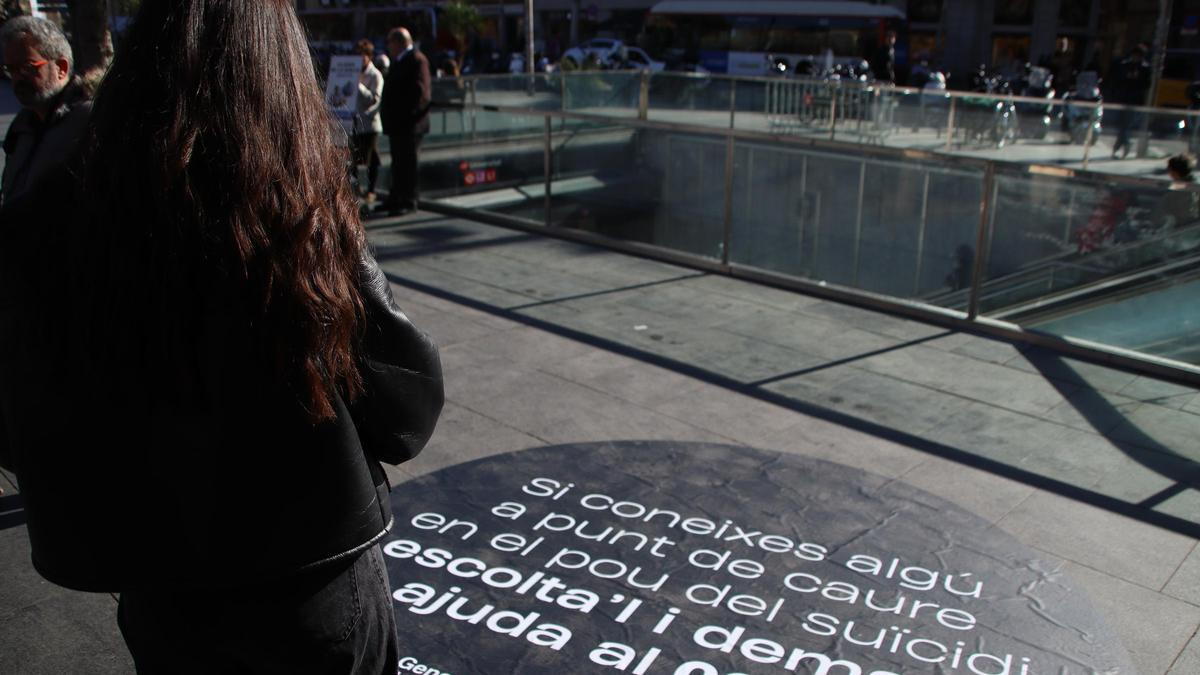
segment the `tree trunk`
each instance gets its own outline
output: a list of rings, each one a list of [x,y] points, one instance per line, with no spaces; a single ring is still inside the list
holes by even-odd
[[[69,5],[71,12],[71,26],[76,73],[82,78],[86,87],[92,92],[99,83],[111,62],[113,54],[113,47],[109,25],[109,0],[73,0]]]

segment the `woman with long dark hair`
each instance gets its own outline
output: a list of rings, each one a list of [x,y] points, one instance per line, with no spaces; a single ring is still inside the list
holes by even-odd
[[[289,0],[164,0],[144,3],[94,101],[91,143],[64,169],[0,216],[0,463],[15,470],[26,502],[34,565],[48,580],[78,590],[120,593],[119,622],[140,673],[395,673],[398,652],[387,576],[377,544],[391,525],[388,482],[380,462],[398,463],[413,457],[428,440],[443,402],[437,351],[395,306],[387,280],[370,257],[333,123],[315,79],[305,36]]]

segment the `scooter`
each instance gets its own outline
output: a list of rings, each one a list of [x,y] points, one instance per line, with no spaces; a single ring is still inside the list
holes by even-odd
[[[924,82],[921,88],[919,126],[926,126],[934,128],[939,136],[948,123],[948,117],[950,102],[950,97],[947,91],[947,74],[940,71],[934,70],[926,73]]]
[[[1018,134],[1017,112],[1014,103],[1005,98],[1009,93],[1009,83],[999,76],[987,72],[983,65],[974,73],[974,91],[983,95],[964,97],[959,101],[963,107],[962,126],[969,140],[976,140],[994,144],[997,149],[1016,141]]]
[[[1091,131],[1090,143],[1094,144],[1099,138],[1102,126],[1103,110],[1099,75],[1094,71],[1085,71],[1077,74],[1075,90],[1063,94],[1062,119],[1062,129],[1068,133],[1071,143],[1082,144],[1087,141],[1090,127]],[[1095,103],[1095,106],[1071,105],[1075,101],[1082,102]]]
[[[1044,99],[1046,103],[1016,102],[1015,107],[1018,116],[1020,136],[1043,140],[1053,126],[1055,91],[1052,85],[1053,77],[1048,68],[1027,66],[1025,75],[1013,88],[1017,94],[1024,97]]]

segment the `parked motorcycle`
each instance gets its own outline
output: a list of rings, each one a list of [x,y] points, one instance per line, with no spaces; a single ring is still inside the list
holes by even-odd
[[[1027,138],[1044,139],[1053,126],[1053,119],[1056,113],[1054,102],[1056,93],[1053,87],[1053,76],[1048,68],[1027,66],[1025,74],[1020,80],[1012,84],[1012,91],[1019,96],[1046,100],[1044,104],[1025,101],[1015,103],[1020,135]]]
[[[1019,124],[1016,107],[1007,97],[1010,93],[1010,83],[1003,78],[988,72],[984,66],[979,66],[973,77],[973,91],[983,95],[962,97],[959,102],[962,107],[962,119],[961,126],[969,140],[993,144],[999,149],[1017,140]]]
[[[1075,89],[1064,93],[1062,111],[1062,129],[1068,133],[1071,143],[1082,144],[1088,139],[1089,127],[1091,130],[1091,143],[1094,144],[1099,138],[1102,126],[1103,110],[1099,75],[1094,71],[1085,71],[1077,74]],[[1072,105],[1073,102],[1095,103],[1097,105]]]
[[[947,85],[948,75],[941,71],[932,70],[925,73],[923,83],[921,87],[919,126],[926,126],[934,128],[940,136],[948,123],[948,115],[950,104],[950,97],[947,91]]]

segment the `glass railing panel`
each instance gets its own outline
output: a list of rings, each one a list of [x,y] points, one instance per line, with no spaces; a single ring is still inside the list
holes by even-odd
[[[637,72],[575,71],[560,73],[561,109],[575,112],[601,114],[616,117],[637,117],[641,91],[641,74]]]
[[[598,125],[554,134],[554,180],[552,184],[551,225],[591,232],[618,240],[649,244],[709,258],[720,258],[723,238],[725,142],[718,138],[656,130]]]
[[[1200,288],[1200,192],[1194,187],[1144,184],[1109,184],[1069,177],[999,175],[997,181],[986,275],[979,294],[982,313],[1060,336],[1077,338],[1199,364],[1195,346],[1200,343],[1200,318],[1192,311],[1196,303],[1183,299]]]
[[[835,111],[836,85],[828,82],[804,79],[780,78],[768,80],[764,86],[764,112],[768,131],[775,134],[801,136],[830,137],[833,127]]]
[[[1010,162],[1064,166],[1072,168],[1084,168],[1085,162],[1092,158],[1101,131],[1098,108],[1090,103],[1067,103],[1051,97],[1039,98],[963,94],[955,96],[953,142],[947,149],[952,152]]]
[[[473,142],[444,146],[426,145],[421,150],[420,182],[423,199],[432,199],[450,205],[483,212],[530,218],[542,222],[541,212],[531,208],[531,203],[541,204],[541,197],[544,193],[544,116],[518,116],[492,111],[477,110],[475,120],[478,131]]]
[[[754,78],[752,79],[740,79],[735,82],[732,94],[734,98],[735,115],[733,120],[734,128],[747,131],[760,132],[769,132],[770,128],[767,115],[770,78]]]
[[[735,81],[727,78],[714,78],[706,75],[679,73],[657,73],[648,79],[648,119],[683,124],[729,128],[732,102],[731,97]]]
[[[1157,170],[1160,174],[1165,173],[1165,161],[1171,156],[1185,152],[1195,154],[1200,148],[1200,131],[1197,127],[1197,112],[1184,110],[1150,110],[1106,105],[1103,116],[1104,134],[1095,151],[1102,162],[1090,168],[1126,174],[1152,174]]]
[[[542,110],[560,110],[562,103],[562,93],[561,76],[556,73],[537,73],[532,75],[520,74],[481,76],[474,79],[474,100],[479,105]]]
[[[738,143],[735,158],[733,225],[730,261],[819,282],[827,282],[904,298],[920,298],[947,290],[955,271],[955,251],[961,244],[973,242],[977,233],[982,180],[982,170],[955,170],[928,165],[855,157],[756,143]]]

